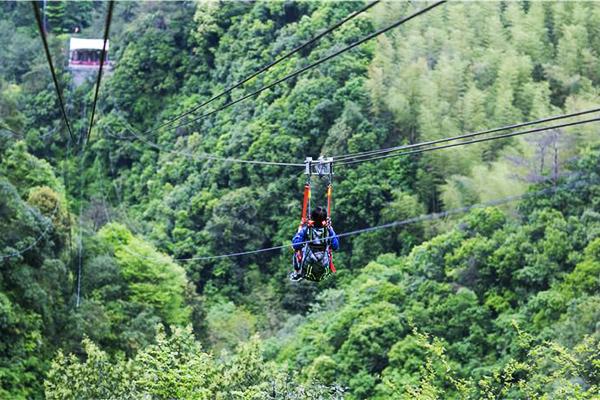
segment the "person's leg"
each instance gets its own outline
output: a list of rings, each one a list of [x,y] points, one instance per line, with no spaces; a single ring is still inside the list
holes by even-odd
[[[298,281],[302,279],[302,261],[303,259],[301,250],[293,253],[293,268],[294,269],[289,275],[290,280],[293,281]]]

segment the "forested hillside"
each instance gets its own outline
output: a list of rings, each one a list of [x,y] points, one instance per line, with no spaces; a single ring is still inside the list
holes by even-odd
[[[432,3],[381,1],[276,65],[203,107],[190,111],[367,5],[356,1],[231,1],[115,2],[110,25],[110,71],[105,71],[89,137],[97,70],[91,70],[81,84],[68,66],[70,37],[103,38],[109,2],[50,1],[39,9],[73,137],[64,121],[31,3],[11,1],[0,4],[0,125],[0,398],[99,399],[251,399],[341,398],[352,399],[595,399],[600,393],[600,111],[502,132],[535,131],[527,134],[424,151],[377,153],[353,163],[335,163],[332,221],[342,245],[334,257],[338,272],[321,283],[288,281],[292,255],[290,248],[222,257],[287,244],[300,223],[305,157],[335,157],[397,146],[416,146],[463,134],[597,108],[600,104],[600,6],[593,2],[454,2],[443,4],[312,68],[312,64]],[[327,180],[314,176],[313,205],[324,205]],[[389,227],[356,234],[344,234],[380,225]]]

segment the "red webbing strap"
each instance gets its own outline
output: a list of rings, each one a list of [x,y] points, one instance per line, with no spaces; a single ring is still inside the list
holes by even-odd
[[[332,273],[336,273],[337,272],[335,267],[334,264],[332,254],[331,248],[329,248],[329,255],[330,265],[330,269]]]
[[[304,189],[304,195],[302,213],[302,223],[305,223],[307,220],[307,210],[308,204],[310,197],[310,184],[306,183]]]

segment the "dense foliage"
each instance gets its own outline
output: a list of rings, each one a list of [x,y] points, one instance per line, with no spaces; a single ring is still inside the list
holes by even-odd
[[[292,72],[422,7],[422,3],[384,2],[235,91],[178,122],[176,129],[154,128],[216,94],[365,5],[360,2],[265,1],[247,2],[117,2],[111,28],[110,56],[115,69],[104,77],[94,129],[84,152],[81,140],[89,123],[94,73],[78,86],[66,66],[68,39],[78,29],[83,37],[101,37],[107,3],[51,1],[44,11],[48,38],[76,138],[71,140],[66,132],[29,2],[0,3],[0,36],[7,38],[0,60],[0,398],[8,398],[418,398],[517,398],[590,399],[600,395],[600,296],[600,134],[593,124],[335,169],[333,223],[339,233],[529,192],[521,203],[498,208],[476,208],[463,218],[414,224],[344,238],[336,262],[339,272],[321,285],[288,283],[290,251],[208,260],[202,258],[287,243],[298,223],[303,176],[300,169],[235,163],[207,158],[206,154],[244,159],[300,162],[307,156],[336,155],[428,140],[588,108],[599,105],[600,9],[595,3],[489,2],[447,4],[255,97],[206,117],[192,119]],[[313,201],[324,199],[323,182],[316,179]]]
[[[202,351],[201,346],[194,339],[191,329],[175,328],[171,336],[167,336],[160,325],[156,334],[156,343],[138,352],[134,359],[112,359],[90,341],[84,341],[86,360],[82,363],[74,356],[67,357],[60,353],[53,362],[52,368],[45,383],[45,391],[47,399],[97,399],[101,398],[136,399],[142,398],[195,399],[268,398],[272,399],[341,398],[343,391],[336,387],[325,387],[317,382],[309,382],[305,385],[290,384],[290,377],[272,362],[266,363],[261,355],[260,342],[256,337],[243,345],[225,360],[217,359]]]
[[[366,266],[357,277],[339,288],[326,290],[320,296],[319,303],[305,319],[293,337],[277,337],[278,359],[292,361],[295,369],[306,371],[307,376],[326,377],[326,382],[337,382],[350,387],[357,398],[391,398],[420,383],[450,398],[455,391],[465,399],[462,387],[453,383],[451,379],[462,379],[474,398],[485,398],[484,393],[505,391],[515,398],[548,391],[550,398],[592,398],[600,391],[597,358],[600,343],[596,325],[600,317],[599,281],[600,215],[587,206],[597,197],[600,154],[597,150],[582,160],[579,171],[582,175],[558,188],[547,205],[547,196],[532,196],[521,208],[528,211],[518,223],[510,220],[499,209],[489,208],[473,211],[451,230],[416,247],[405,257],[383,256]],[[434,345],[423,338],[422,331],[435,337]],[[568,358],[571,365],[562,365],[562,357]],[[440,365],[442,353],[448,366]],[[511,368],[508,378],[502,368]],[[589,171],[584,165],[593,166]]]

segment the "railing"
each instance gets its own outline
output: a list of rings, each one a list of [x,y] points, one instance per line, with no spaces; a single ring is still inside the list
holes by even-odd
[[[99,67],[100,63],[100,61],[74,60],[69,60],[69,67]],[[113,67],[112,66],[112,62],[110,61],[105,61],[105,66],[109,68]]]

